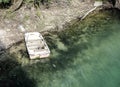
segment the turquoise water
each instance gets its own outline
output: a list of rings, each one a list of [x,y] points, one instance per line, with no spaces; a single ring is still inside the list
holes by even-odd
[[[120,23],[119,19],[120,17],[113,17],[111,16],[116,15],[109,12],[104,14],[100,13],[95,16],[93,15],[89,16],[89,18],[82,22],[73,25],[68,27],[69,30],[66,29],[66,30],[59,33],[58,34],[54,33],[48,35],[44,35],[51,50],[51,53],[50,60],[45,62],[39,62],[22,66],[22,65],[18,63],[16,65],[16,61],[11,63],[6,63],[6,66],[11,65],[12,67],[4,69],[4,65],[2,70],[6,72],[6,74],[2,73],[2,75],[6,75],[5,77],[1,77],[0,82],[0,87],[11,87],[9,86],[16,87],[120,87],[120,62],[119,64],[120,58]],[[11,58],[18,57],[12,54]],[[100,19],[96,19],[99,15]],[[102,16],[106,14],[108,14],[106,16]],[[7,71],[7,73],[5,69],[9,69]],[[95,19],[91,18],[94,17]],[[109,14],[111,13],[112,15]],[[108,18],[105,17],[107,16]],[[24,59],[24,54],[23,57]],[[14,63],[15,65],[12,64]]]
[[[97,36],[92,39],[90,44],[83,44],[81,47],[79,44],[75,43],[74,42],[73,46],[63,53],[58,52],[58,55],[54,57],[57,59],[58,57],[58,60],[53,61],[52,64],[55,64],[57,69],[52,69],[51,71],[51,67],[44,68],[44,69],[48,69],[48,73],[47,70],[43,71],[43,73],[39,73],[39,69],[41,71],[39,63],[38,62],[37,66],[33,66],[34,68],[31,74],[32,78],[36,79],[38,84],[37,83],[38,87],[119,87],[120,85],[120,76],[119,78],[120,72],[120,62],[119,64],[120,58],[120,36],[120,32],[115,32],[110,34],[110,36],[108,35],[107,37],[106,34],[107,32],[104,33]],[[30,71],[31,73],[31,70]]]

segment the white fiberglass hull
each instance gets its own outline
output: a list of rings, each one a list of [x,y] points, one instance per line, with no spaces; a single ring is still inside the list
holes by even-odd
[[[43,58],[49,57],[50,55],[50,51],[45,41],[42,36],[39,32],[31,32],[29,33],[25,33],[25,40],[27,49],[30,59]]]

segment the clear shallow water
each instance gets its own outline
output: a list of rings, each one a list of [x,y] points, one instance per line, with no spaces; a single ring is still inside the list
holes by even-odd
[[[87,45],[84,50],[81,51],[81,47],[79,47],[79,43],[76,47],[75,45],[73,45],[73,49],[72,54],[69,50],[65,53],[67,54],[58,54],[60,59],[57,61],[52,62],[52,64],[55,64],[57,69],[53,70],[55,69],[50,70],[50,72],[49,69],[51,69],[51,67],[46,68],[48,71],[49,72],[46,72],[47,70],[43,71],[43,74],[39,73],[39,64],[37,64],[36,68],[33,69],[32,73],[31,73],[33,78],[37,79],[38,87],[119,87],[120,85],[120,62],[120,43],[120,33],[118,32],[114,32],[116,33],[111,33],[111,35],[106,37],[104,37],[104,34],[99,35],[92,40],[90,44],[91,45]],[[66,59],[67,56],[68,59]],[[105,33],[107,33],[106,31]],[[75,49],[74,47],[75,46]],[[65,62],[64,60],[65,59]]]
[[[119,87],[120,85],[120,62],[119,64],[120,58],[120,23],[118,18],[112,18],[111,19],[112,15],[109,17],[108,13],[105,17],[101,14],[94,16],[96,18],[92,20],[88,18],[86,23],[86,21],[83,21],[80,26],[80,24],[76,25],[76,24],[69,27],[70,29],[60,33],[58,35],[56,34],[45,36],[46,39],[51,49],[51,59],[45,63],[42,63],[38,62],[38,63],[21,67],[21,64],[16,64],[13,62],[16,65],[11,65],[16,68],[6,68],[2,70],[8,69],[6,73],[6,77],[2,77],[3,80],[0,79],[0,87],[4,87],[3,83],[7,83],[7,85],[5,85],[5,87],[10,87],[11,84],[12,86],[13,87]],[[99,15],[100,20],[96,19]],[[6,66],[11,64],[7,63]],[[12,56],[13,57],[11,58],[16,57],[18,56]],[[85,25],[85,26],[82,24],[87,23]],[[106,20],[106,17],[107,16],[108,18]]]

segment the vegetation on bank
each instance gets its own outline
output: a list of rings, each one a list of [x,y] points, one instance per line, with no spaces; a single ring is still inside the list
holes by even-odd
[[[21,5],[25,5],[31,7],[33,6],[37,8],[41,6],[42,5],[43,5],[47,8],[49,8],[49,5],[50,1],[53,1],[51,0],[0,0],[0,9],[9,9],[10,12],[13,12],[17,10],[21,7],[23,6]]]
[[[25,3],[29,4],[32,3],[35,7],[39,7],[41,5],[48,5],[49,3],[50,2],[54,0],[22,0],[24,4]],[[16,4],[17,1],[20,1],[18,0],[0,0],[0,8],[8,8],[13,5]],[[117,0],[95,0],[98,1],[109,1],[112,5],[113,3],[113,7],[114,6]],[[56,2],[60,2],[58,1],[56,0]],[[69,1],[70,0],[68,0],[68,1]]]
[[[0,0],[0,7],[3,8],[7,8],[13,5],[14,3],[15,5],[18,0]],[[41,4],[45,5],[43,4],[48,3],[52,0],[22,0],[24,4],[25,3],[31,3],[35,5],[33,6],[39,6]]]

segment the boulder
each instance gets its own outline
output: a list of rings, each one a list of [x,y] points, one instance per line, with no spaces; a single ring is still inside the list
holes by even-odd
[[[115,7],[120,9],[120,0],[116,0],[116,4]]]

